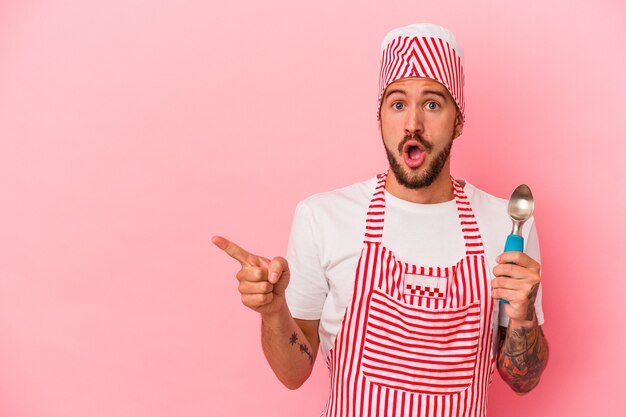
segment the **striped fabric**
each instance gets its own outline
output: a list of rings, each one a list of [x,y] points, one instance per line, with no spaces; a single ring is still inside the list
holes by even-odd
[[[464,235],[467,254],[474,255],[484,254],[483,245],[475,217],[471,208],[469,200],[465,194],[462,186],[453,180],[454,194],[457,204],[462,231]]]
[[[442,394],[458,392],[467,388],[471,383],[478,350],[480,326],[480,306],[476,303],[467,307],[435,311],[412,308],[380,292],[375,290],[370,301],[370,315],[366,329],[362,364],[364,376],[369,378],[372,382],[387,387],[427,394]]]
[[[412,265],[398,260],[389,249],[381,244],[384,225],[386,174],[379,176],[368,210],[363,248],[356,272],[354,292],[327,361],[331,376],[329,399],[321,415],[334,417],[389,416],[450,417],[455,416],[480,417],[486,414],[487,392],[494,368],[492,328],[494,308],[479,230],[462,187],[453,180],[460,225],[466,242],[466,255],[455,265],[443,269]],[[407,294],[404,290],[404,278],[413,273],[446,280],[444,298],[434,298]]]
[[[383,42],[381,53],[378,105],[377,113],[380,118],[380,109],[383,95],[388,85],[397,80],[409,77],[424,77],[433,79],[441,83],[447,88],[463,115],[465,115],[465,102],[463,90],[464,83],[463,60],[462,52],[452,33],[446,29],[432,24],[419,24],[397,29],[389,33]]]

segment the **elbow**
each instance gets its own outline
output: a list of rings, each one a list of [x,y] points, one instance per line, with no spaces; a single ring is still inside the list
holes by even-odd
[[[521,396],[527,394],[538,386],[540,381],[541,375],[545,367],[545,362],[542,367],[531,369],[531,372],[523,376],[513,376],[506,370],[499,370],[503,379],[512,390],[517,394]]]
[[[530,383],[524,384],[511,384],[509,385],[514,392],[519,396],[523,396],[527,394],[531,391],[538,385],[539,381],[540,380],[537,380]]]
[[[280,379],[280,381],[287,389],[292,390],[296,390],[301,387],[308,378],[308,374],[305,378],[291,379]]]
[[[275,375],[280,382],[289,390],[295,390],[301,387],[308,379],[312,373],[313,367],[313,363],[305,365],[305,361],[300,361],[299,363],[291,364],[282,363],[278,366],[272,367]]]
[[[499,372],[502,378],[511,389],[517,394],[521,396],[527,394],[535,388],[537,387],[540,381],[540,377],[543,369],[537,370],[529,375],[521,376],[515,376],[511,375],[508,369],[499,369]]]
[[[276,374],[279,380],[287,389],[292,390],[296,390],[302,386],[306,382],[310,376],[312,372],[312,367],[306,369],[302,369],[301,372],[295,372],[287,374]]]
[[[293,383],[284,383],[283,381],[283,385],[290,390],[296,390],[302,386],[303,384],[303,382]]]

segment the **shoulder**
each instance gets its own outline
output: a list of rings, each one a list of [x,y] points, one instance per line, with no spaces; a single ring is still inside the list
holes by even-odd
[[[372,178],[330,191],[315,194],[303,200],[298,203],[297,210],[306,212],[313,217],[317,219],[326,217],[335,218],[354,213],[355,210],[362,211],[371,198],[376,182],[376,177]]]
[[[477,187],[464,179],[465,185],[464,189],[467,196],[471,202],[474,210],[479,209],[479,210],[494,214],[507,214],[507,210],[508,200],[493,195]]]
[[[292,241],[296,242],[301,239],[300,232],[305,230],[308,244],[314,244],[318,252],[319,264],[324,268],[336,267],[342,261],[358,259],[365,223],[367,208],[376,184],[376,177],[334,190],[313,195],[301,201],[297,206],[292,231]]]

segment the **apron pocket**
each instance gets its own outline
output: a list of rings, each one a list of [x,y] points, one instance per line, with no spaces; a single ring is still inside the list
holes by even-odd
[[[362,355],[362,371],[366,379],[373,383],[390,388],[425,394],[448,394],[460,392],[468,388],[472,381],[478,352],[480,333],[480,306],[479,301],[463,307],[432,310],[408,306],[378,290],[373,290],[371,297]]]

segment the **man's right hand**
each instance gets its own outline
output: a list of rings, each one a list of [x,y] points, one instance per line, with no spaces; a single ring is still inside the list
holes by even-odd
[[[290,276],[287,260],[281,257],[276,257],[271,260],[267,258],[251,254],[231,241],[219,236],[215,236],[211,239],[214,244],[240,263],[242,269],[235,275],[239,282],[239,290],[243,304],[263,315],[271,315],[278,312],[286,305],[285,296],[285,290],[289,282]]]

